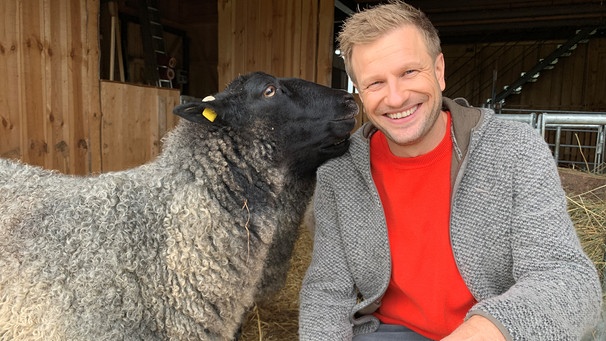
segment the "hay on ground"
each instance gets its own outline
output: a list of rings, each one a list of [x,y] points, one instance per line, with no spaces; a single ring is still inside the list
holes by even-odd
[[[301,226],[300,235],[295,245],[291,262],[291,267],[287,276],[285,286],[282,290],[277,293],[273,300],[265,302],[257,303],[245,320],[240,341],[293,341],[298,340],[298,308],[299,302],[298,298],[302,280],[310,262],[312,246],[311,234],[309,230],[306,226]]]
[[[604,278],[604,272],[606,265],[604,258],[606,241],[606,202],[601,199],[598,199],[589,193],[587,194],[568,197],[568,202],[569,212],[582,245],[585,252],[595,265],[601,278]]]

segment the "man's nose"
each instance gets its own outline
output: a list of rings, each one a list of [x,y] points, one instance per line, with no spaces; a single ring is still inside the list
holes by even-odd
[[[387,85],[387,92],[385,102],[388,106],[396,108],[402,106],[406,99],[408,91],[404,87],[400,82],[396,81],[390,81]]]

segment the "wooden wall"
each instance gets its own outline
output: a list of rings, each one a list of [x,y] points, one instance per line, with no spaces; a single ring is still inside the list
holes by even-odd
[[[107,61],[101,60],[99,20],[101,0],[0,0],[0,74],[6,78],[0,85],[0,157],[8,157],[69,174],[88,174],[128,168],[150,160],[160,151],[161,136],[176,123],[171,108],[178,103],[179,90],[169,90],[100,80],[100,67]],[[209,65],[192,65],[190,77],[194,96],[203,96],[219,90],[240,73],[261,70],[280,76],[299,77],[329,85],[331,78],[334,0],[219,0],[213,5],[191,1],[166,2],[162,5],[174,27],[187,32],[193,48],[189,60],[216,63],[217,77],[197,73],[209,73]],[[208,39],[214,29],[218,31],[214,39]],[[217,51],[218,58],[208,51]]]
[[[218,0],[218,84],[220,90],[239,74],[254,71],[263,71],[279,76],[298,77],[330,86],[332,69],[334,0]]]
[[[6,78],[0,82],[0,157],[19,159],[27,163],[70,174],[88,174],[128,168],[145,162],[157,155],[161,147],[161,137],[176,124],[176,119],[171,110],[179,101],[179,91],[121,83],[99,82],[99,39],[98,18],[100,6],[99,0],[1,0],[0,7],[0,72]]]
[[[25,162],[71,174],[85,174],[127,168],[148,160],[158,153],[161,135],[172,127],[174,118],[171,112],[178,99],[178,90],[161,91],[155,88],[100,81],[99,20],[100,0],[0,0],[0,74],[5,78],[0,84],[0,156],[20,159]],[[331,83],[333,44],[334,0],[217,0],[213,2],[193,0],[164,3],[169,21],[175,28],[186,32],[190,43],[190,88],[197,91],[191,95],[201,97],[221,89],[238,74],[259,70],[280,76],[299,77],[327,85]],[[538,82],[525,85],[522,94],[509,97],[505,107],[571,110],[606,111],[606,37],[598,37],[578,46],[571,56],[562,58],[553,70],[543,72]],[[494,69],[499,70],[495,84],[497,92],[555,49],[561,42],[549,41],[537,43],[503,43],[445,46],[447,81],[446,95],[465,96],[475,105],[480,105],[490,97]],[[214,67],[217,76],[209,75]]]
[[[103,115],[101,126],[101,156],[102,164],[101,168],[104,172],[125,169],[140,165],[156,157],[161,152],[161,138],[175,126],[178,120],[177,116],[171,113],[172,109],[179,104],[180,91],[173,89],[161,88],[128,84],[116,82],[101,81],[101,108]]]
[[[99,0],[1,0],[0,5],[0,75],[5,78],[0,83],[0,156],[18,158],[26,162],[69,173],[86,174],[92,169],[99,169],[98,159],[90,159],[90,152],[99,149],[97,134],[98,130],[90,129],[100,124],[100,105],[99,101],[97,17]]]
[[[446,63],[446,95],[453,97],[466,97],[474,105],[479,106],[492,96],[493,77],[497,77],[494,86],[497,93],[510,84],[557,48],[564,41],[544,41],[542,42],[518,42],[443,46]],[[506,99],[505,108],[513,108],[555,110],[606,111],[606,37],[593,37],[586,43],[580,43],[570,56],[560,58],[553,69],[542,71],[536,83],[528,83],[523,86],[520,95],[511,95]]]

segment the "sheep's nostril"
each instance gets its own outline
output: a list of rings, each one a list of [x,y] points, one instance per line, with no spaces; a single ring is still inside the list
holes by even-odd
[[[359,107],[356,101],[352,98],[348,100],[346,100],[345,104],[347,108],[351,113],[352,116],[356,116],[357,115],[359,111]]]

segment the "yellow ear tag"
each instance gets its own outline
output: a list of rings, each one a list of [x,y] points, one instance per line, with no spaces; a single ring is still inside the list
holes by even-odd
[[[210,121],[212,122],[216,119],[217,115],[213,110],[209,108],[205,108],[203,112],[202,111],[202,115]]]

